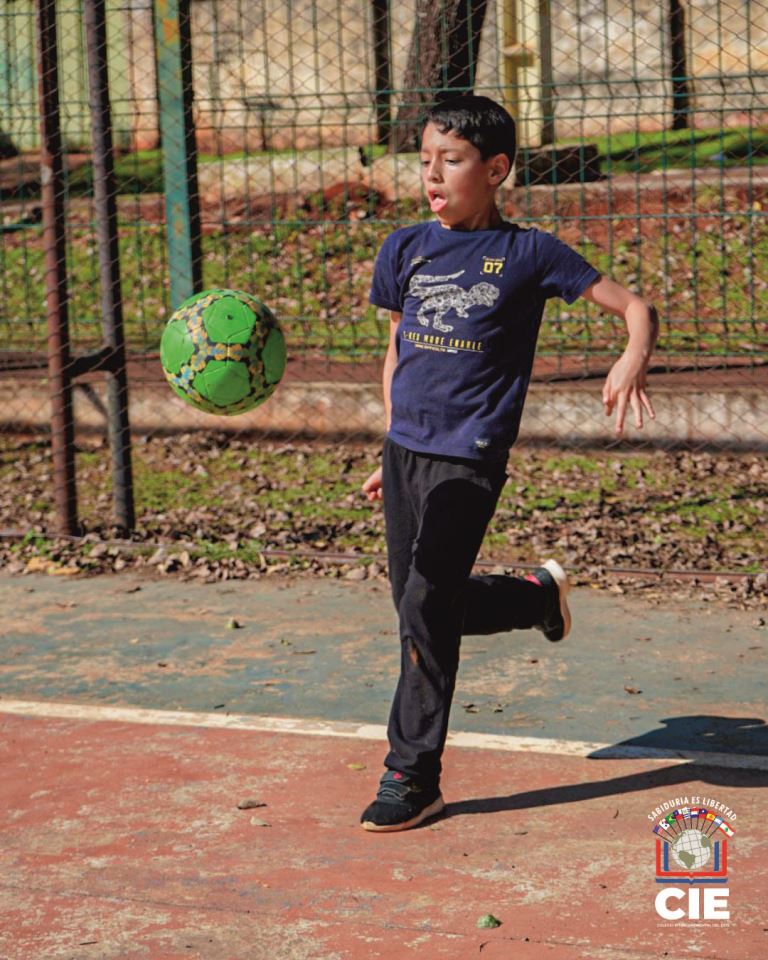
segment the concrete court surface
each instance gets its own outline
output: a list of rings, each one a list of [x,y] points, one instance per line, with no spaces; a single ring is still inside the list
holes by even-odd
[[[445,816],[411,832],[373,835],[358,827],[359,812],[373,796],[386,746],[383,734],[400,652],[386,584],[315,579],[208,584],[118,576],[82,579],[0,576],[0,956],[5,960],[178,960],[351,960],[386,957],[623,960],[694,957],[718,960],[765,960],[768,956],[768,738],[765,703],[768,630],[757,615],[698,602],[653,606],[637,598],[584,589],[573,592],[574,632],[562,645],[549,645],[535,632],[465,638],[444,769]],[[696,803],[731,807],[735,836],[727,842],[728,918],[663,920],[656,912],[654,810]],[[494,929],[478,929],[477,918],[490,913],[502,922]]]

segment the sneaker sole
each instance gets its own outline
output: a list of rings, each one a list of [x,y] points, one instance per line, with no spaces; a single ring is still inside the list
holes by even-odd
[[[440,794],[433,803],[426,807],[410,820],[396,824],[380,825],[370,821],[362,821],[362,827],[368,831],[381,832],[392,832],[405,830],[416,826],[423,822],[427,819],[442,812],[445,806],[444,798]]]
[[[551,574],[558,587],[561,616],[562,616],[564,626],[562,635],[555,640],[548,639],[552,642],[557,642],[565,638],[569,633],[571,629],[572,621],[570,612],[567,601],[567,597],[570,587],[569,581],[566,573],[557,561],[550,559],[543,563],[543,567]]]

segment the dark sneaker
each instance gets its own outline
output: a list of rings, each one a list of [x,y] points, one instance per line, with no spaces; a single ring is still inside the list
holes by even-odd
[[[567,636],[571,628],[571,617],[567,602],[567,596],[570,585],[566,574],[562,567],[554,560],[550,559],[525,578],[541,585],[548,593],[544,617],[540,622],[534,625],[537,629],[541,630],[549,641],[554,642],[560,641]]]
[[[361,823],[364,829],[383,832],[405,830],[416,826],[428,818],[441,812],[445,805],[438,785],[427,787],[397,771],[387,770],[381,778],[376,799],[366,808],[361,817]]]

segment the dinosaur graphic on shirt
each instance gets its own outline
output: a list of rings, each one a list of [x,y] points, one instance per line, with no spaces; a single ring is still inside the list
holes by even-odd
[[[417,319],[422,326],[429,326],[430,320],[426,313],[434,311],[432,322],[434,329],[443,332],[453,331],[453,326],[443,323],[443,317],[452,309],[459,317],[466,318],[471,307],[476,306],[491,306],[498,298],[500,293],[499,288],[489,282],[482,282],[475,284],[467,290],[451,282],[462,276],[466,271],[462,270],[454,274],[443,276],[414,275],[410,281],[408,294],[422,301],[417,313]]]

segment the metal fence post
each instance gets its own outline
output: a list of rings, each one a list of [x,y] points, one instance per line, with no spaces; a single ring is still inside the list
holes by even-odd
[[[155,0],[155,31],[157,66],[157,78],[166,205],[167,234],[171,308],[175,309],[181,301],[200,289],[202,284],[202,263],[196,146],[193,116],[192,57],[190,22],[190,0]]]
[[[37,0],[38,64],[41,146],[41,182],[48,340],[47,348],[51,414],[51,439],[54,481],[54,494],[57,532],[67,535],[76,534],[78,525],[74,449],[74,428],[71,361],[69,340],[63,160],[58,88],[58,56],[55,0]]]
[[[135,521],[132,480],[130,427],[128,412],[128,390],[123,322],[116,194],[114,171],[111,114],[108,79],[106,12],[104,0],[85,0],[84,5],[92,134],[94,196],[101,290],[102,326],[105,346],[110,351],[106,364],[108,421],[112,461],[114,512],[117,525],[125,530],[133,529]]]

